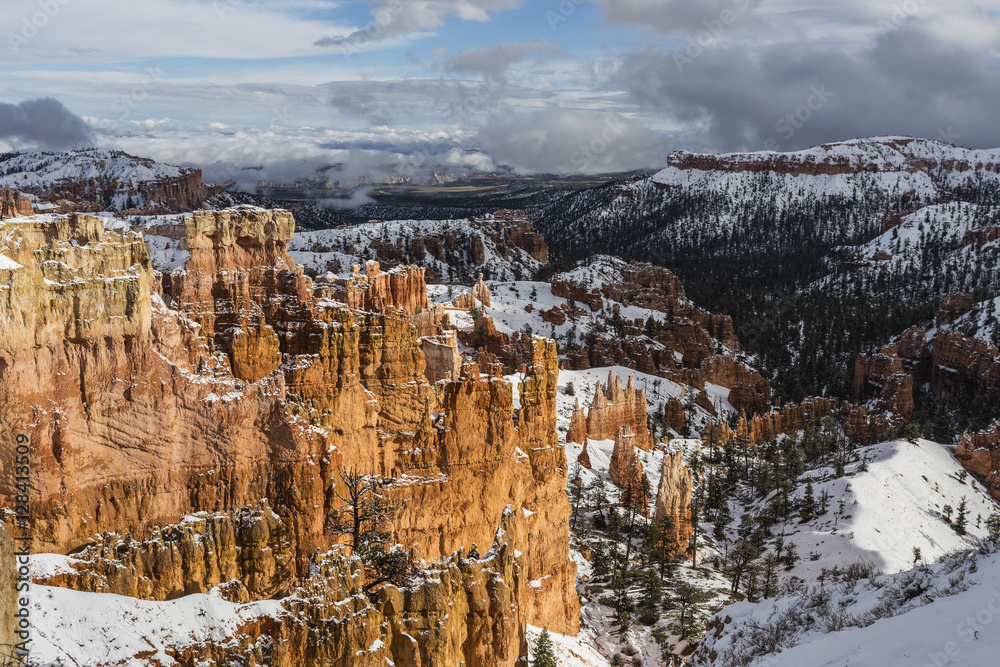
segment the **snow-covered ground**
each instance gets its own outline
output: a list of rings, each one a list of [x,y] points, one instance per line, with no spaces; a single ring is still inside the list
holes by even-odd
[[[105,593],[88,593],[57,587],[34,585],[31,589],[32,613],[31,664],[40,667],[52,665],[117,665],[121,667],[138,667],[180,665],[162,649],[222,642],[234,636],[238,628],[264,616],[276,616],[283,612],[280,602],[270,600],[244,604],[231,603],[218,596],[215,588],[207,594],[191,594],[172,601],[147,601]]]
[[[49,192],[57,185],[63,183],[85,183],[89,181],[102,181],[110,187],[113,183],[117,186],[110,202],[111,208],[118,211],[129,207],[130,196],[132,206],[141,207],[145,205],[144,198],[139,192],[139,183],[179,177],[186,171],[181,168],[147,159],[133,157],[119,151],[86,149],[61,152],[37,151],[26,151],[5,155],[0,164],[0,187],[17,190],[34,189]]]
[[[501,279],[522,279],[533,275],[541,268],[541,264],[518,246],[510,248],[506,260],[491,238],[468,219],[451,220],[410,220],[376,221],[350,226],[317,231],[298,232],[289,244],[289,253],[297,263],[304,265],[308,271],[322,274],[329,272],[343,276],[349,275],[353,264],[363,265],[367,259],[377,259],[375,249],[386,243],[405,250],[410,247],[410,240],[425,237],[436,237],[455,240],[459,248],[445,255],[446,261],[440,261],[425,249],[424,256],[411,258],[413,262],[436,273],[443,282],[462,282],[472,276],[477,268],[471,261],[469,251],[471,240],[477,236],[482,243],[485,261],[477,270],[485,268],[490,277]]]
[[[717,617],[731,619],[720,635],[711,630],[691,663],[692,667],[724,667],[749,665],[775,667],[881,667],[903,665],[918,667],[984,667],[998,664],[1000,645],[1000,561],[994,545],[992,553],[964,552],[935,565],[920,567],[904,573],[836,584],[754,604],[743,602],[725,608]]]
[[[795,496],[801,498],[807,481],[812,480],[815,498],[828,492],[830,500],[827,512],[803,524],[796,518],[784,526],[786,541],[796,543],[801,560],[789,574],[812,584],[824,568],[844,567],[862,560],[870,561],[883,572],[892,573],[910,569],[914,564],[914,548],[919,548],[924,562],[935,562],[946,554],[968,548],[974,540],[986,536],[985,520],[998,508],[981,484],[963,471],[962,467],[946,447],[926,440],[909,441],[901,440],[871,446],[858,451],[867,460],[868,471],[861,471],[861,463],[847,465],[845,477],[833,479],[833,468],[822,468],[810,471],[800,477]],[[945,506],[950,504],[956,515],[963,496],[968,506],[968,536],[960,536],[941,514]],[[750,512],[759,511],[762,503],[751,505]],[[839,499],[844,501],[842,512]],[[810,554],[819,555],[815,561]]]

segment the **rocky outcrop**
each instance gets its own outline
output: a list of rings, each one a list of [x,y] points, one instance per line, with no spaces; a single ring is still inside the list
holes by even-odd
[[[667,425],[677,433],[683,435],[687,430],[687,418],[684,406],[681,400],[675,397],[670,397],[664,404],[664,420]]]
[[[864,401],[872,400],[875,410],[894,414],[905,420],[911,415],[914,409],[913,394],[913,377],[904,370],[899,354],[894,346],[890,345],[883,348],[881,352],[871,355],[860,355],[855,363],[854,386],[855,396]]]
[[[416,314],[429,308],[425,278],[425,269],[414,266],[399,266],[385,272],[381,270],[379,262],[373,260],[366,263],[364,274],[358,265],[352,266],[352,276],[347,279],[334,278],[330,280],[322,278],[316,280],[317,296],[331,299],[344,303],[353,309],[376,312],[385,314],[394,309],[407,316]]]
[[[525,637],[527,585],[517,515],[509,506],[503,513],[490,550],[481,558],[471,558],[462,549],[437,564],[420,568],[405,586],[384,585],[372,595],[365,594],[366,573],[362,562],[338,548],[312,558],[307,576],[299,588],[282,596],[223,637],[228,628],[213,628],[212,640],[180,646],[147,646],[185,665],[236,664],[258,667],[342,667],[379,667],[386,664],[409,665],[465,665],[479,667],[523,665],[527,647]],[[112,580],[104,580],[105,572],[113,576],[114,567],[131,549],[118,549],[102,567],[100,557],[87,563],[97,570],[87,582],[100,591],[115,588]],[[164,529],[164,538],[178,531],[187,535],[189,529],[183,524]],[[222,517],[213,518],[228,526],[238,522]],[[95,658],[93,667],[111,667]],[[69,579],[67,584],[81,583],[82,579]]]
[[[603,299],[600,291],[568,280],[560,275],[556,275],[551,279],[550,286],[553,295],[559,297],[586,304],[592,312],[599,312],[603,307]]]
[[[627,494],[630,498],[632,503],[640,505],[645,510],[647,506],[650,489],[650,483],[639,461],[635,451],[635,435],[630,427],[626,425],[620,427],[615,434],[613,450],[608,472],[612,481],[622,492],[623,502]]]
[[[977,396],[983,391],[992,387],[1000,387],[1000,351],[989,342],[979,339],[970,339],[956,331],[943,331],[937,333],[932,342],[932,360],[929,379],[932,389],[937,395],[954,394],[969,396]]]
[[[592,463],[589,454],[587,442],[585,441],[582,448],[577,460],[583,468],[592,469]]]
[[[973,297],[968,294],[954,294],[946,297],[942,302],[936,318],[936,326],[940,327],[954,322],[962,316],[970,312],[974,309],[974,304]]]
[[[634,375],[630,376],[626,387],[622,389],[620,376],[614,376],[610,372],[603,391],[600,382],[597,383],[594,397],[587,413],[585,432],[581,423],[582,410],[577,409],[572,418],[570,431],[567,435],[567,441],[582,443],[586,437],[595,440],[613,440],[622,426],[628,426],[632,433],[635,445],[646,451],[652,450],[652,439],[649,434],[645,391],[636,389]]]
[[[665,517],[670,517],[671,537],[676,540],[679,552],[686,550],[692,533],[690,508],[692,500],[693,484],[692,472],[684,464],[682,451],[678,448],[668,449],[663,458],[660,482],[656,493],[654,520],[658,522]]]
[[[20,193],[9,189],[4,189],[0,188],[0,220],[10,217],[30,216],[33,215],[33,208],[30,200]]]
[[[477,300],[484,306],[488,307],[491,306],[491,296],[488,288],[483,281],[483,275],[481,272],[478,277],[478,282],[473,286],[472,293],[473,297]]]
[[[800,403],[792,403],[773,409],[770,413],[751,417],[742,414],[733,428],[727,423],[713,424],[703,432],[703,440],[715,439],[716,444],[735,439],[745,438],[750,446],[754,446],[770,441],[778,435],[794,433],[828,415],[832,414],[838,407],[837,400],[811,396]]]
[[[1000,239],[1000,226],[986,226],[970,230],[965,233],[962,242],[963,246],[973,245],[973,244],[982,246]]]
[[[988,428],[980,432],[963,434],[958,440],[955,452],[956,457],[965,468],[977,475],[984,481],[992,497],[1000,502],[1000,419],[992,423]]]
[[[231,514],[203,512],[185,517],[181,523],[154,531],[148,539],[142,542],[132,539],[131,535],[105,534],[94,544],[75,554],[69,562],[71,572],[63,571],[38,583],[62,586],[84,591],[108,593],[148,600],[168,600],[194,593],[202,593],[221,585],[224,598],[238,603],[286,596],[294,580],[291,569],[292,554],[283,523],[264,500],[255,507],[245,507]]]
[[[467,363],[447,381],[432,383],[418,330],[398,312],[363,312],[317,295],[314,286],[285,251],[295,225],[289,213],[244,207],[187,217],[183,240],[191,255],[185,267],[154,275],[141,236],[104,230],[102,220],[81,215],[50,222],[26,217],[7,221],[2,251],[12,262],[0,278],[0,428],[30,436],[37,496],[32,528],[39,549],[65,552],[90,544],[95,534],[116,532],[144,545],[158,528],[197,512],[231,512],[265,498],[286,527],[293,586],[306,581],[310,556],[333,545],[324,529],[328,511],[339,506],[333,484],[344,467],[393,480],[388,489],[399,509],[393,538],[433,562],[472,542],[487,543],[507,504],[524,515],[525,577],[542,582],[528,596],[523,610],[530,622],[563,632],[576,632],[579,617],[574,565],[569,557],[565,450],[556,440],[555,398],[558,361],[554,344],[530,336],[519,337],[525,368],[518,409],[513,408],[513,388],[497,369]],[[0,461],[7,480],[13,464],[9,451]]]
[[[587,425],[585,412],[580,406],[578,397],[575,401],[575,407],[570,422],[566,437],[566,442],[582,444],[586,443],[587,433]]]

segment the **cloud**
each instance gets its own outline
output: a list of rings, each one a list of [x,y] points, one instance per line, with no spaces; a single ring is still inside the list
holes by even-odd
[[[18,141],[28,145],[51,149],[64,149],[77,148],[91,144],[90,131],[86,123],[56,99],[50,97],[25,101],[18,104],[0,104],[0,138]]]
[[[498,163],[512,166],[518,173],[577,173],[590,174],[646,168],[662,164],[669,149],[669,137],[651,131],[637,121],[615,112],[580,111],[551,106],[529,113],[508,112],[495,115],[482,129],[478,137],[480,144]]]
[[[761,24],[753,15],[753,10],[763,0],[593,0],[602,8],[604,19],[615,24],[626,24],[666,33],[698,33],[715,24],[721,28],[733,29]]]
[[[530,42],[503,42],[490,47],[470,49],[447,61],[445,67],[446,71],[465,73],[479,73],[485,78],[502,82],[506,82],[506,70],[512,65],[523,60],[531,55],[546,56],[558,55],[564,51],[561,47],[545,40],[534,40]]]
[[[399,35],[433,30],[444,25],[446,20],[453,16],[466,21],[489,22],[491,12],[504,11],[518,8],[523,0],[391,0],[387,3],[379,5],[372,10],[373,22],[370,26],[344,36],[325,37],[316,41],[314,45],[322,47],[338,47],[348,51],[356,50],[371,42],[375,42]]]
[[[375,200],[369,196],[373,188],[359,188],[346,197],[326,198],[318,200],[314,203],[321,208],[340,210],[354,209],[364,205],[375,203]]]
[[[979,51],[943,41],[930,33],[919,23],[907,22],[853,54],[835,48],[797,43],[782,43],[760,46],[748,43],[705,49],[699,53],[650,49],[623,57],[610,77],[612,85],[628,93],[631,100],[645,110],[691,130],[694,147],[702,150],[793,149],[861,136],[901,134],[944,139],[951,127],[960,143],[981,146],[1000,146],[1000,127],[990,120],[1000,102],[1000,74]]]

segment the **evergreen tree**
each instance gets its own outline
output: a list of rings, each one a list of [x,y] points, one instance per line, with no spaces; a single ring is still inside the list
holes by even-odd
[[[547,630],[543,628],[536,642],[534,649],[534,656],[533,667],[557,667],[558,663],[555,656],[551,638]]]
[[[966,498],[963,496],[958,507],[954,527],[955,532],[960,535],[965,535],[967,531],[968,519],[968,510]]]

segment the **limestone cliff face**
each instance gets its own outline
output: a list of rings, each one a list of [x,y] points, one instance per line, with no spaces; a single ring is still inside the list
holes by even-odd
[[[496,372],[467,362],[455,376],[430,379],[419,331],[398,312],[365,312],[317,295],[323,292],[288,257],[285,245],[295,226],[290,213],[242,208],[193,214],[185,223],[183,243],[191,255],[186,265],[160,276],[153,273],[142,238],[130,232],[105,231],[99,218],[8,219],[2,252],[17,264],[0,275],[0,427],[30,437],[38,492],[33,530],[38,548],[64,552],[91,543],[96,533],[130,533],[139,554],[158,527],[197,512],[231,512],[266,498],[285,526],[293,585],[305,582],[311,554],[332,546],[324,530],[327,512],[338,504],[332,485],[343,467],[386,477],[399,507],[394,538],[432,562],[474,542],[488,543],[508,504],[524,523],[525,576],[535,582],[523,610],[530,622],[563,632],[576,632],[579,614],[568,544],[567,464],[555,432],[556,351],[553,343],[524,336],[526,368],[519,409],[513,408],[513,387]],[[184,583],[205,587],[216,581],[209,565]],[[176,581],[150,582],[150,595],[170,595]],[[8,492],[12,461],[2,459],[4,492]]]
[[[745,414],[740,416],[734,428],[727,423],[713,424],[703,432],[703,439],[707,442],[714,437],[717,443],[737,438],[746,438],[750,445],[756,445],[770,440],[780,434],[789,434],[800,430],[811,423],[833,413],[838,407],[838,401],[820,397],[805,398],[801,403],[789,403],[766,414],[749,417]]]
[[[144,542],[133,540],[130,535],[104,534],[97,543],[75,554],[70,564],[75,573],[62,573],[38,583],[62,586],[84,591],[110,593],[149,600],[168,600],[192,593],[203,593],[223,583],[223,597],[237,603],[286,596],[293,581],[291,567],[293,555],[282,520],[263,501],[255,507],[248,506],[230,514],[204,512],[186,517],[181,523],[157,530]]]
[[[348,280],[335,279],[328,282],[321,279],[316,281],[319,287],[329,286],[329,289],[321,289],[317,295],[345,303],[352,309],[379,312],[385,314],[391,307],[405,315],[414,315],[429,308],[425,278],[425,270],[415,266],[400,266],[385,272],[381,271],[379,262],[370,261],[365,264],[365,273],[361,273],[359,266],[354,266],[352,275]]]
[[[930,378],[932,390],[939,395],[950,394],[977,395],[989,388],[1000,386],[1000,352],[996,347],[984,340],[967,338],[958,331],[943,331],[935,335],[932,345],[932,360]]]
[[[8,189],[0,188],[0,219],[11,217],[29,216],[33,215],[33,208],[30,200],[21,193]]]
[[[276,602],[275,610],[254,617],[223,638],[190,646],[153,646],[183,665],[236,664],[258,667],[380,667],[384,665],[465,665],[480,667],[526,665],[525,615],[527,586],[518,518],[512,507],[504,511],[490,548],[482,558],[470,559],[462,549],[436,564],[419,570],[405,587],[384,586],[371,596],[364,594],[365,573],[363,564],[340,547],[311,558],[307,576],[297,589],[272,596]],[[89,554],[87,561],[74,563],[83,573],[47,583],[101,591],[118,590],[123,578],[116,571],[135,549],[118,547]],[[162,529],[160,553],[175,554],[196,547],[188,557],[207,557],[228,572],[222,578],[239,574],[244,553],[229,549],[222,555],[212,555],[208,549],[221,543],[212,541],[200,549],[190,543],[191,536],[212,536],[212,529],[188,521]],[[241,529],[256,543],[265,533],[280,534],[285,530],[265,506],[241,511],[241,516],[212,515],[208,521],[241,533],[240,525],[252,518],[258,528]],[[228,598],[240,584],[234,580],[218,589]],[[265,551],[254,551],[259,561],[268,557]],[[96,658],[93,667],[112,667]],[[259,528],[261,518],[269,524],[267,530]],[[167,570],[178,570],[176,563]]]
[[[877,410],[892,413],[904,419],[908,418],[914,410],[913,395],[913,377],[904,371],[902,362],[894,346],[885,346],[881,352],[873,355],[860,355],[855,364],[854,388],[856,396],[863,400],[874,399]]]
[[[690,508],[692,499],[693,485],[692,472],[684,465],[682,451],[678,447],[672,451],[667,451],[663,457],[660,482],[656,493],[654,518],[657,522],[664,517],[671,517],[672,537],[676,539],[679,551],[686,550],[692,533]]]

